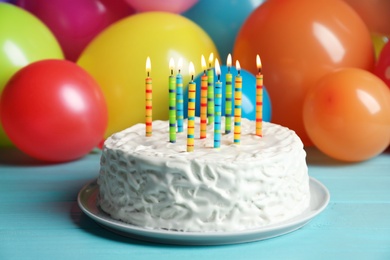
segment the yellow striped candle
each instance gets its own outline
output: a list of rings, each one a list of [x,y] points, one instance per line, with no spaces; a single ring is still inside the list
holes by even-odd
[[[262,120],[263,100],[263,80],[262,67],[260,57],[258,54],[256,57],[256,64],[258,69],[258,73],[256,76],[256,135],[262,137],[262,126],[263,118]]]
[[[195,114],[196,92],[196,83],[193,81],[195,72],[194,66],[192,62],[190,62],[189,67],[189,73],[191,76],[191,81],[189,82],[188,89],[188,106],[187,137],[187,152],[192,152],[194,149],[195,124]]]
[[[208,81],[208,77],[206,73],[206,62],[204,57],[202,54],[201,58],[201,62],[202,66],[204,72],[201,78],[201,90],[200,111],[200,137],[201,139],[206,138],[207,130],[207,101]]]
[[[215,62],[215,66],[217,77],[217,81],[215,84],[215,103],[214,124],[214,148],[220,148],[221,140],[221,126],[222,106],[222,83],[220,80],[221,70],[220,68],[218,59],[216,59]]]
[[[171,57],[169,64],[170,69],[171,73],[169,77],[169,140],[172,144],[176,142],[176,80],[173,74],[174,68],[174,61]]]
[[[178,62],[178,73],[176,76],[176,91],[177,95],[176,104],[176,111],[178,133],[183,132],[183,121],[184,117],[183,104],[183,79],[181,74],[181,71],[183,60],[181,57]]]
[[[147,57],[146,64],[146,70],[147,76],[145,80],[145,127],[146,125],[145,135],[148,137],[152,136],[152,79],[150,76],[151,66],[151,62],[149,57]]]
[[[225,76],[226,83],[225,84],[225,134],[227,134],[231,132],[231,128],[232,108],[232,75],[230,71],[231,66],[232,62],[231,54],[229,54],[227,58],[227,68],[228,70],[226,75]]]
[[[240,65],[238,61],[236,61],[236,68],[238,73],[235,78],[235,88],[234,109],[234,143],[236,144],[240,144],[241,130],[241,117],[242,97],[242,78],[240,74],[240,69],[241,71]]]
[[[209,57],[209,67],[207,71],[208,81],[207,103],[207,108],[208,124],[212,124],[214,121],[214,70],[212,67],[212,66],[214,59],[214,55],[212,52]]]

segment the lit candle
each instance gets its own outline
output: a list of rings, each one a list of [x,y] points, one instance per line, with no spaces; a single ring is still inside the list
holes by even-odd
[[[221,71],[218,59],[216,59],[215,62],[215,66],[217,77],[217,81],[215,84],[215,103],[214,124],[214,148],[220,148],[221,138],[221,121],[222,111],[222,83],[220,80]]]
[[[214,60],[214,56],[212,52],[209,57],[209,67],[207,71],[208,81],[207,108],[208,124],[212,124],[214,121],[214,69],[212,68],[212,64]]]
[[[187,138],[187,152],[192,152],[194,149],[194,144],[195,122],[195,114],[196,92],[196,85],[194,81],[193,82],[195,71],[194,66],[192,62],[190,62],[189,67],[189,73],[191,77],[191,81],[189,82],[188,91],[188,107]]]
[[[207,130],[207,107],[208,77],[206,74],[206,62],[204,57],[202,54],[201,58],[201,62],[202,68],[204,72],[201,78],[201,90],[200,111],[200,137],[201,139],[206,138]]]
[[[258,54],[256,57],[256,63],[258,71],[258,73],[256,76],[256,135],[262,137],[262,123],[263,119],[262,119],[263,99],[263,81],[262,66],[261,62],[260,57]]]
[[[169,141],[173,144],[176,140],[176,83],[174,75],[173,77],[174,67],[174,60],[171,58],[169,62],[170,73],[169,80]]]
[[[229,54],[227,58],[227,67],[228,71],[225,77],[226,78],[225,97],[225,133],[227,134],[231,132],[231,127],[232,107],[232,75],[230,71],[231,66],[232,62],[231,54]]]
[[[152,79],[150,76],[151,66],[151,62],[149,57],[147,57],[146,62],[146,70],[147,76],[145,80],[145,125],[146,127],[145,134],[147,137],[152,136]]]
[[[242,78],[240,74],[240,69],[241,71],[240,65],[238,61],[236,61],[236,68],[238,73],[235,78],[235,88],[234,109],[234,141],[235,145],[240,143],[241,131],[241,120],[242,92]]]
[[[181,73],[182,63],[183,65],[183,60],[181,57],[178,62],[178,73],[176,76],[176,90],[177,94],[176,107],[176,111],[178,132],[183,132],[183,120],[184,116],[183,105],[183,82]]]

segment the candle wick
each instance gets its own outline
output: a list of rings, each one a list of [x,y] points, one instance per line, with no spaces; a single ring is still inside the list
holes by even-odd
[[[238,75],[240,75],[240,70],[238,70]]]
[[[194,79],[194,75],[191,75],[191,81],[195,80]]]
[[[180,74],[181,70],[179,68],[178,70],[178,74]]]
[[[228,66],[228,73],[230,73],[230,66]]]
[[[258,70],[258,71],[261,75],[262,70],[260,67]]]
[[[151,76],[150,75],[149,70],[147,73],[147,77]]]
[[[171,75],[173,75],[173,69],[171,69]]]
[[[220,81],[220,74],[218,74],[218,81]]]

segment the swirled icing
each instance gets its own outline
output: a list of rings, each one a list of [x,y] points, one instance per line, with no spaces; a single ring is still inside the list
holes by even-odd
[[[196,138],[194,152],[186,152],[186,133],[177,133],[177,143],[169,143],[168,121],[153,121],[153,135],[145,138],[145,124],[138,124],[113,135],[106,140],[101,158],[101,167],[98,179],[99,191],[98,205],[106,212],[116,219],[146,228],[197,232],[220,231],[234,231],[265,226],[291,218],[301,213],[308,207],[310,199],[308,171],[305,159],[306,155],[301,141],[294,131],[275,124],[263,122],[263,138],[254,135],[255,122],[242,118],[241,129],[241,141],[239,145],[233,143],[233,133],[221,135],[221,149],[214,149],[212,126],[208,126],[208,137],[204,139]],[[199,129],[199,119],[197,119],[195,129]]]

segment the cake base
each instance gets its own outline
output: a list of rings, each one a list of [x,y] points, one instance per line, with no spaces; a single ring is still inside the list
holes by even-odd
[[[302,227],[318,215],[325,209],[329,202],[330,196],[328,189],[320,182],[310,176],[310,194],[311,198],[309,207],[303,212],[297,216],[280,223],[253,229],[240,231],[220,232],[207,232],[203,233],[193,232],[180,232],[143,228],[114,219],[98,207],[96,202],[99,189],[96,179],[85,185],[80,191],[77,198],[78,204],[81,209],[85,214],[105,228],[120,235],[143,241],[158,243],[181,245],[218,245],[244,243],[249,242],[263,240],[290,233]]]

